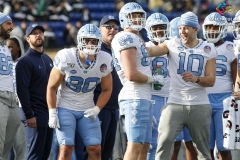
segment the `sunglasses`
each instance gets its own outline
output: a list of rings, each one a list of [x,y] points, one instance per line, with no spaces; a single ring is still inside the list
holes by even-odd
[[[118,30],[119,28],[119,26],[117,25],[109,24],[106,24],[102,25],[102,27],[106,27],[109,31],[110,30],[113,28],[115,29],[113,30]]]

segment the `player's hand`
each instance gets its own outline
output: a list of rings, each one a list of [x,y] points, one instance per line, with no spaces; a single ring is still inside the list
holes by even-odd
[[[161,84],[163,87],[164,83],[164,79],[162,75],[153,75],[153,81],[154,79],[153,83],[156,84]]]
[[[193,74],[194,73],[189,72],[185,72],[181,74],[182,78],[185,82],[190,82],[195,83],[196,82],[198,77]]]
[[[232,96],[234,96],[235,100],[240,100],[240,92],[234,92],[233,91]]]
[[[34,116],[33,118],[27,119],[26,120],[27,126],[31,128],[36,128],[37,126],[36,119]]]
[[[91,120],[95,120],[98,115],[100,111],[99,107],[97,106],[94,107],[85,111],[84,114],[85,117],[91,119]]]
[[[49,123],[48,124],[50,128],[60,128],[60,126],[58,116],[56,112],[56,108],[51,108],[53,109],[49,109]]]

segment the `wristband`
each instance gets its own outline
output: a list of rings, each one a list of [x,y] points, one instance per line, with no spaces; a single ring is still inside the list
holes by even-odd
[[[195,83],[199,83],[200,81],[200,76],[198,76],[196,81],[195,82]]]
[[[56,108],[50,108],[49,110],[49,114],[56,114]]]

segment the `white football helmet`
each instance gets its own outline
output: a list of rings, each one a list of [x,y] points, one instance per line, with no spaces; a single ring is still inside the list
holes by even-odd
[[[77,37],[78,47],[78,49],[84,52],[84,54],[89,55],[97,54],[100,51],[102,42],[102,36],[99,29],[96,25],[92,24],[86,24],[79,29]],[[88,43],[90,39],[96,39],[91,41],[92,44],[90,45],[88,45]]]
[[[238,24],[240,23],[240,9],[235,15],[235,16],[232,22],[233,24],[233,31],[232,32],[235,39],[240,39],[240,28]]]
[[[168,38],[169,34],[169,22],[168,18],[164,15],[160,13],[153,13],[147,18],[146,25],[145,29],[146,29],[148,37],[151,41],[155,41],[156,42],[161,43]],[[153,27],[159,25],[163,25],[167,28],[165,29],[154,30]]]
[[[146,13],[140,5],[134,2],[130,2],[130,3],[125,4],[121,9],[119,13],[119,17],[120,23],[122,28],[132,28],[134,30],[139,31],[143,28],[145,27],[146,17]],[[141,13],[142,15],[142,17],[140,18],[135,18],[131,15],[135,13]]]
[[[177,18],[172,19],[170,22],[169,37],[170,39],[174,37],[176,37],[180,38],[178,26],[178,23],[180,19],[180,17],[175,17]]]
[[[227,35],[227,21],[225,17],[220,15],[219,13],[215,12],[214,12],[210,14],[205,18],[202,29],[203,29],[203,37],[209,42],[214,43],[218,42],[221,38],[225,38]],[[210,25],[219,26],[219,30],[217,31],[207,31],[206,29],[207,25]]]

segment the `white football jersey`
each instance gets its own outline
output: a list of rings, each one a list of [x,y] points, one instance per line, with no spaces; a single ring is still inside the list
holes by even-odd
[[[137,52],[136,55],[136,67],[139,72],[148,76],[152,76],[152,73],[150,68],[150,64],[151,62],[149,56],[148,58],[148,53],[141,39],[135,34],[129,32],[125,32],[123,31],[116,34],[112,42],[113,54],[114,60],[113,58],[115,68],[122,84],[123,84],[123,87],[120,92],[118,101],[125,99],[145,99],[150,100],[151,98],[151,84],[145,83],[145,84],[132,82],[126,79],[123,68],[120,52],[125,49],[135,47]]]
[[[88,69],[84,68],[80,60],[77,48],[71,48],[69,49],[63,49],[59,51],[55,57],[54,62],[54,67],[58,69],[64,76],[64,80],[61,84],[58,89],[57,98],[57,107],[61,107],[66,108],[73,110],[80,111],[84,111],[95,106],[93,99],[93,92],[97,84],[101,83],[101,78],[109,74],[112,70],[112,57],[108,53],[101,51],[96,55],[96,58]]]
[[[235,55],[234,50],[234,44],[231,42],[227,41],[222,44],[223,45],[217,46],[215,47],[217,52],[216,63],[216,78],[215,83],[213,87],[207,87],[207,93],[211,93],[210,94],[214,93],[218,93],[233,92],[233,84],[234,86],[232,79],[231,64],[233,60],[237,58]]]
[[[168,103],[172,103],[186,105],[210,104],[207,96],[205,87],[200,86],[196,83],[189,82],[185,82],[182,78],[181,74],[185,72],[191,72],[197,76],[204,76],[205,68],[207,61],[215,57],[216,57],[216,51],[214,46],[212,43],[208,43],[199,39],[199,44],[193,48],[189,48],[182,43],[181,39],[175,37],[170,40],[164,40],[169,50],[168,59],[169,57],[169,76],[171,77],[170,82],[170,87]]]
[[[163,97],[167,97],[169,96],[170,80],[168,69],[168,59],[167,55],[163,55],[163,56],[154,57],[150,57],[152,58],[151,62],[151,66],[152,74],[154,69],[157,65],[160,65],[163,71],[164,82],[164,86],[160,89],[162,90],[154,90],[153,83],[152,86],[152,95],[155,95]],[[152,47],[157,46],[152,42],[150,41],[145,43],[146,47]]]
[[[1,91],[5,91],[14,92],[13,81],[13,63],[11,54],[7,46],[5,44],[4,46],[0,45],[0,89]]]

